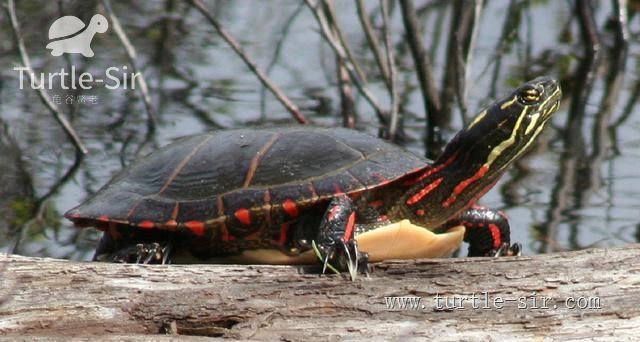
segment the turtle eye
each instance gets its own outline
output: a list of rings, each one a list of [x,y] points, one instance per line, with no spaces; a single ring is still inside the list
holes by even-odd
[[[531,105],[537,102],[541,99],[542,95],[543,92],[541,88],[540,89],[534,86],[527,86],[521,90],[519,95],[518,98],[522,104],[527,105]]]

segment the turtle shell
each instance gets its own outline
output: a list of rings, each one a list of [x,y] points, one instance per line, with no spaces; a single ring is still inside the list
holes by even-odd
[[[84,29],[85,25],[80,19],[74,16],[63,16],[55,21],[50,27],[48,35],[50,39],[56,39],[71,36],[79,32]]]
[[[304,209],[331,198],[337,193],[354,193],[367,191],[425,167],[428,161],[387,142],[353,130],[338,128],[328,128],[298,127],[263,129],[247,129],[218,131],[187,137],[168,145],[127,167],[86,202],[64,214],[80,226],[96,226],[106,230],[104,223],[113,222],[146,228],[173,229],[186,227],[199,236],[211,229],[217,229],[215,222],[227,222],[235,225],[250,226],[264,223],[279,224],[276,220],[284,212],[292,218],[304,215]]]

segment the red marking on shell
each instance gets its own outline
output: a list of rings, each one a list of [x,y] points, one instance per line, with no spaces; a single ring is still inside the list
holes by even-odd
[[[334,190],[335,194],[341,194],[343,193],[342,189],[339,184],[335,183],[334,186]]]
[[[176,229],[178,225],[177,221],[173,219],[169,220],[170,221],[165,222],[164,227],[169,230],[176,230]]]
[[[315,198],[319,197],[314,185],[312,183],[308,183],[308,187],[310,192],[311,192],[312,196],[312,198]]]
[[[220,228],[221,240],[225,242],[227,242],[235,239],[235,237],[231,236],[228,231],[228,229],[226,225],[226,220],[221,222]],[[217,204],[218,212],[218,216],[221,217],[225,216],[224,205],[224,200],[222,195],[219,195],[216,200]]]
[[[264,205],[263,205],[265,216],[265,221],[270,224],[272,220],[271,215],[271,211],[272,207],[271,202],[271,197],[270,190],[266,189],[264,193],[263,198]]]
[[[149,220],[145,220],[138,223],[137,226],[144,229],[150,229],[154,228],[155,225],[154,222],[153,222]]]
[[[198,236],[202,236],[204,235],[204,231],[205,225],[203,222],[199,221],[188,221],[184,223],[185,227],[191,231],[194,234]]]
[[[388,216],[384,215],[381,215],[378,219],[378,221],[386,221],[388,220]]]
[[[103,221],[105,222],[110,221],[109,217],[106,215],[102,215],[98,217],[97,220],[99,221]]]
[[[491,233],[493,241],[493,245],[494,249],[499,249],[502,244],[501,232],[498,226],[494,224],[489,224],[490,233]]]
[[[407,205],[412,205],[418,202],[428,194],[440,185],[440,184],[443,180],[443,178],[441,177],[432,182],[428,184],[418,192],[409,198],[406,202]]]
[[[444,208],[448,208],[451,205],[456,201],[458,195],[459,195],[472,183],[483,177],[487,173],[489,169],[486,165],[482,165],[474,175],[469,178],[462,181],[456,186],[451,194],[442,204]]]
[[[179,202],[176,202],[174,207],[172,211],[171,218],[171,220],[175,221],[176,217],[177,218],[179,210]]]
[[[415,211],[416,215],[420,216],[424,216],[425,215],[425,211],[423,209],[419,209]]]
[[[369,203],[369,207],[370,206],[374,208],[379,208],[383,206],[384,205],[384,201],[382,200],[377,200]]]
[[[288,233],[290,228],[290,224],[289,223],[285,223],[281,225],[280,233],[280,237],[279,238],[278,243],[280,246],[284,246],[287,241]]]
[[[403,182],[403,185],[408,186],[413,185],[440,171],[444,168],[452,163],[455,159],[457,155],[458,154],[455,154],[452,156],[443,163],[438,165],[434,165],[426,168],[426,171],[424,172],[414,179],[406,180],[408,181]]]
[[[353,232],[355,225],[356,212],[352,212],[349,217],[347,223],[345,231],[343,238],[343,241],[350,241],[353,235]]]
[[[244,208],[242,208],[237,210],[234,214],[235,217],[242,223],[246,225],[250,225],[251,223],[250,211]]]
[[[289,199],[288,199],[284,201],[282,205],[284,210],[288,216],[292,218],[296,218],[299,214],[298,206],[297,205],[293,200]]]

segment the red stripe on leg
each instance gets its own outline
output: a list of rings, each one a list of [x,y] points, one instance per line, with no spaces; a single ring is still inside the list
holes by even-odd
[[[491,223],[493,224],[489,224],[490,233],[491,233],[493,241],[493,246],[496,250],[501,247],[502,243],[501,233],[499,227],[495,224]]]
[[[348,219],[348,220],[343,238],[344,241],[348,241],[352,239],[351,238],[355,224],[355,212],[352,212]]]
[[[280,246],[284,246],[287,240],[288,233],[290,228],[290,223],[285,223],[281,225],[280,235],[278,243]]]

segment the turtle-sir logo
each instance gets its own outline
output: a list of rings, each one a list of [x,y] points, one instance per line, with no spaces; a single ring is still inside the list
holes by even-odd
[[[90,20],[89,24],[85,25],[78,17],[72,16],[64,16],[58,19],[50,26],[48,36],[50,41],[45,48],[50,49],[53,56],[59,56],[65,53],[79,53],[86,57],[93,57],[94,53],[90,46],[92,40],[96,33],[103,33],[107,31],[109,25],[107,20],[102,14],[95,14]]]

